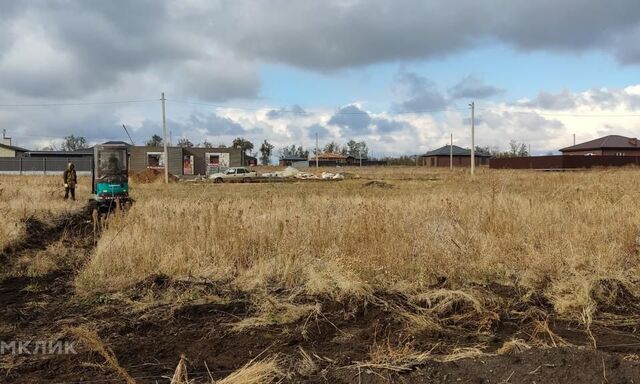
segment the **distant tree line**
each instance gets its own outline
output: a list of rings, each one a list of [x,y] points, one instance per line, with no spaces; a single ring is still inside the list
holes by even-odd
[[[368,158],[369,149],[365,141],[356,141],[351,139],[342,145],[334,141],[325,144],[321,151],[327,153],[334,153],[348,156]],[[254,145],[250,140],[238,136],[231,143],[232,148],[241,149],[244,154],[249,154],[255,157],[260,153],[260,163],[264,165],[270,165],[275,146],[266,140],[262,142],[258,151],[253,153]],[[525,157],[530,156],[528,145],[511,139],[508,150],[502,151],[498,146],[475,146],[476,153],[489,155],[493,157]],[[310,154],[316,155],[315,147],[311,152],[300,145],[291,145],[280,148],[278,152],[280,158],[291,157],[308,159]],[[64,151],[73,151],[88,148],[86,137],[70,135],[65,137],[60,148]],[[386,157],[382,159],[389,165],[415,165],[418,160],[419,155],[403,155],[398,157]],[[180,138],[176,146],[188,148],[197,147],[212,148],[215,146],[205,139],[202,143],[195,144],[187,138]],[[155,133],[146,143],[146,146],[163,147],[163,138]],[[56,146],[52,144],[42,150],[56,150]],[[214,147],[227,148],[225,144],[221,143]]]

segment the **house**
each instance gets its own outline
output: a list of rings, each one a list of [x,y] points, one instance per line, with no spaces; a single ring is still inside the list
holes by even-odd
[[[6,136],[6,132],[4,129],[3,132],[2,140],[0,143],[0,157],[8,157],[12,158],[19,157],[23,156],[28,150],[23,148],[12,145],[11,138]]]
[[[232,148],[177,147],[170,146],[167,150],[169,161],[168,167],[171,174],[179,176],[188,175],[206,175],[217,172],[227,167],[235,167],[242,166],[242,154],[240,149]],[[151,146],[132,146],[129,148],[130,156],[130,170],[134,172],[138,172],[148,169],[164,169],[165,164],[164,157],[164,148]]]
[[[286,157],[281,157],[279,160],[279,165],[284,167],[289,166],[291,166],[297,168],[304,168],[309,167],[309,160],[306,158],[299,157],[293,156],[284,156]]]
[[[354,166],[367,165],[368,159],[366,156],[362,156],[354,155],[356,156],[348,155],[346,159],[346,163],[351,166]]]
[[[19,147],[8,144],[6,144],[3,142],[4,143],[0,143],[0,157],[8,157],[12,158],[25,156],[23,155],[29,151],[30,150]]]
[[[256,157],[244,154],[243,157],[243,166],[257,166],[258,162],[258,160]]]
[[[640,140],[618,135],[610,135],[561,149],[560,151],[565,156],[640,156]]]
[[[313,165],[317,162],[319,166],[327,166],[331,167],[340,166],[347,166],[347,156],[338,153],[324,152],[326,153],[321,153],[317,155],[312,155],[309,161]]]
[[[452,159],[452,163],[454,167],[470,167],[471,163],[471,150],[455,146],[445,145],[445,146],[429,152],[421,156],[421,164],[428,167],[449,167],[451,163],[451,153],[453,154]],[[475,166],[488,165],[489,163],[489,159],[491,156],[485,153],[475,151]]]

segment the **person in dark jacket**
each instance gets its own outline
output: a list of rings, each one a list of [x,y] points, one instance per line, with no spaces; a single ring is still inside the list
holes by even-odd
[[[65,193],[64,200],[68,199],[70,194],[72,200],[75,200],[75,187],[77,183],[77,177],[75,169],[74,164],[70,162],[67,168],[64,172],[63,175],[65,189]]]

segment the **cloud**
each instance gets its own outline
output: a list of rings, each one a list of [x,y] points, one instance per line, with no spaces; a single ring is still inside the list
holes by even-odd
[[[257,97],[260,89],[260,66],[264,63],[278,63],[314,71],[325,72],[380,63],[440,58],[487,44],[506,44],[523,52],[538,51],[569,53],[595,51],[608,53],[624,64],[640,64],[640,49],[636,43],[640,35],[640,3],[636,0],[531,1],[515,0],[501,3],[497,13],[495,0],[462,0],[446,3],[439,0],[329,0],[325,1],[245,0],[208,2],[167,0],[58,1],[27,2],[8,0],[0,3],[0,89],[17,96],[40,98],[85,98],[98,92],[124,86],[124,79],[153,78],[166,90],[213,101]],[[408,109],[443,103],[435,94],[417,95],[404,106]],[[483,96],[490,90],[481,88],[474,90]]]
[[[208,135],[239,135],[246,134],[247,130],[240,124],[226,117],[219,116],[214,113],[207,114],[197,113],[193,113],[187,121],[187,122],[181,125],[182,133],[188,135],[190,131],[195,130],[205,133]]]
[[[331,134],[329,130],[325,127],[319,124],[314,124],[306,128],[306,130],[308,133],[308,138],[313,139],[315,139],[317,133],[319,140],[323,140],[329,138]]]
[[[371,118],[369,114],[356,105],[353,104],[340,108],[340,110],[329,119],[328,124],[337,126],[341,128],[343,135],[347,136],[350,135],[360,135],[368,132],[371,121]]]
[[[404,121],[393,120],[388,118],[381,117],[373,119],[373,124],[376,128],[375,132],[379,134],[387,134],[406,129],[412,125]]]
[[[407,98],[401,102],[393,104],[392,109],[401,112],[417,112],[443,109],[449,104],[444,95],[436,88],[435,83],[425,77],[413,72],[400,71],[396,76],[395,82],[397,86],[403,89]]]
[[[452,98],[461,99],[482,99],[489,98],[504,92],[504,90],[487,84],[481,79],[473,75],[469,75],[463,79],[449,90],[449,94]]]
[[[277,119],[282,118],[286,116],[307,116],[307,112],[300,106],[294,103],[289,109],[285,108],[275,109],[269,110],[267,113],[267,117],[270,119]]]
[[[582,92],[573,92],[566,89],[558,93],[552,93],[541,91],[534,99],[528,100],[523,100],[515,103],[513,105],[530,108],[537,108],[555,111],[564,110],[571,110],[578,107],[587,108],[594,110],[613,110],[617,108],[622,108],[635,109],[640,107],[640,92],[638,92],[632,87],[618,89],[596,88]]]
[[[595,49],[610,52],[621,61],[626,60],[638,63],[638,57],[628,54],[626,48],[635,46],[636,39],[624,37],[639,26],[640,4],[634,0],[616,0],[604,2],[598,0],[566,1],[541,0],[536,2],[517,0],[500,3],[500,11],[496,11],[496,0],[463,0],[444,3],[437,0],[365,0],[309,2],[288,2],[281,0],[254,2],[247,0],[220,3],[215,10],[226,17],[212,26],[216,35],[224,37],[230,45],[252,57],[323,71],[387,61],[437,58],[476,46],[488,41],[505,43],[523,51],[540,50],[566,52],[578,52]]]

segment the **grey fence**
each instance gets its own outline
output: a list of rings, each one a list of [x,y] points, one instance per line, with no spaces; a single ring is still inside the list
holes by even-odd
[[[78,175],[91,175],[93,163],[92,157],[74,158],[46,157],[18,157],[16,158],[0,158],[0,174],[25,175],[61,175],[66,168],[68,161],[71,161],[74,165]]]

